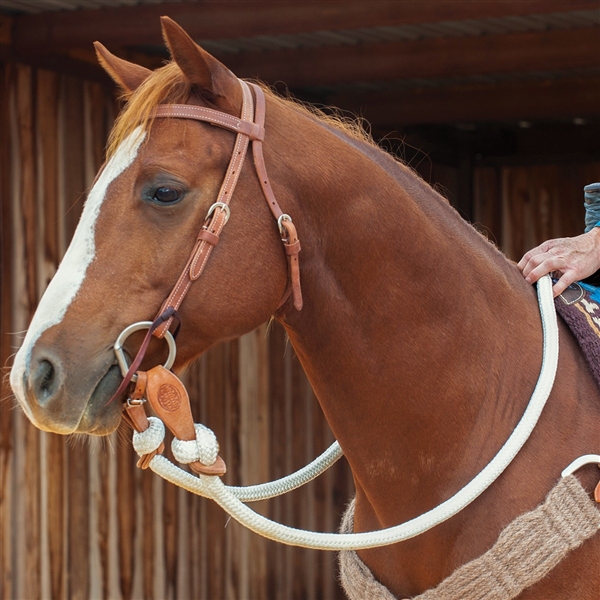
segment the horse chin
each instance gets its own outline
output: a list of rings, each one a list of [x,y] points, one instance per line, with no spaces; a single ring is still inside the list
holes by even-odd
[[[109,401],[117,389],[122,379],[119,367],[113,364],[99,382],[93,391],[87,404],[75,433],[81,433],[90,435],[103,436],[108,435],[117,429],[121,420],[122,410],[122,406],[119,398],[109,404]]]

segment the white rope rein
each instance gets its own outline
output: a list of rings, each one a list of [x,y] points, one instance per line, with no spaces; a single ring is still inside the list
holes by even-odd
[[[535,426],[552,389],[557,369],[559,344],[557,322],[552,293],[552,284],[549,276],[545,276],[536,284],[544,337],[542,364],[538,381],[523,416],[504,445],[482,471],[452,497],[429,511],[411,520],[393,527],[372,532],[344,534],[311,532],[297,529],[280,524],[260,515],[243,503],[274,497],[299,486],[317,476],[337,460],[342,452],[337,442],[306,467],[287,477],[276,481],[246,488],[225,486],[219,477],[202,475],[198,478],[178,467],[161,455],[157,455],[148,463],[151,469],[166,480],[193,493],[213,499],[231,516],[248,528],[264,537],[290,545],[323,550],[357,550],[393,544],[419,535],[455,515],[472,502],[492,484],[511,462],[529,437]],[[215,456],[219,449],[216,439],[204,433],[204,428],[194,444],[212,446],[201,451]]]

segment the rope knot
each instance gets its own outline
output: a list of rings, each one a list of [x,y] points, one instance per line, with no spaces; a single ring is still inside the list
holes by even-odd
[[[151,453],[159,448],[164,439],[165,433],[165,428],[163,422],[158,418],[150,416],[148,420],[149,425],[147,429],[141,432],[134,431],[133,436],[133,446],[135,450],[140,457]]]
[[[188,441],[173,438],[171,447],[174,456],[179,463],[186,464],[198,461],[204,465],[209,466],[214,464],[218,456],[219,448],[216,436],[213,431],[201,424],[194,424],[197,439]]]

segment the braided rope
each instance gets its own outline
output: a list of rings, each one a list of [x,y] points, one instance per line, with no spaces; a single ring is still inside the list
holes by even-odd
[[[149,426],[145,431],[139,432],[134,430],[133,437],[133,446],[135,451],[141,456],[148,454],[159,448],[165,436],[165,427],[163,423],[159,418],[150,416],[148,418]]]
[[[171,447],[174,456],[179,463],[188,464],[197,461],[209,466],[214,464],[217,458],[219,450],[219,446],[216,436],[212,430],[201,424],[195,424],[196,439],[189,441],[181,440],[177,438],[173,438]]]
[[[490,486],[512,461],[532,432],[552,389],[557,368],[559,344],[557,323],[552,294],[552,284],[549,276],[545,276],[538,282],[537,289],[544,337],[542,364],[538,381],[523,416],[504,445],[482,471],[452,497],[433,509],[405,523],[379,531],[346,534],[320,533],[295,529],[272,521],[255,512],[243,504],[236,493],[241,488],[227,488],[218,477],[201,475],[198,479],[174,465],[162,456],[154,456],[149,465],[154,472],[171,482],[192,492],[215,500],[228,514],[253,531],[270,539],[291,545],[324,550],[357,550],[387,545],[415,537],[451,517],[466,507]],[[332,445],[317,461],[333,449]]]

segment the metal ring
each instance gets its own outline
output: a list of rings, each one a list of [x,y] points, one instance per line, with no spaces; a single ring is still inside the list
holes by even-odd
[[[230,207],[226,204],[222,202],[215,202],[209,209],[205,218],[206,221],[211,217],[217,207],[221,208],[225,213],[225,225],[230,217],[231,212]]]
[[[292,222],[292,218],[288,215],[284,213],[284,214],[280,215],[278,219],[277,218],[277,223],[281,236],[285,236],[286,232],[282,225],[282,221],[287,221]]]
[[[135,323],[125,328],[118,337],[114,345],[114,351],[123,377],[125,377],[129,369],[129,365],[123,349],[123,345],[127,338],[133,333],[144,329],[148,329],[153,325],[153,321],[144,321]],[[173,366],[176,355],[176,342],[171,332],[167,330],[165,333],[164,338],[167,342],[169,350],[169,354],[163,368],[169,369]],[[133,377],[131,381],[136,381]]]

